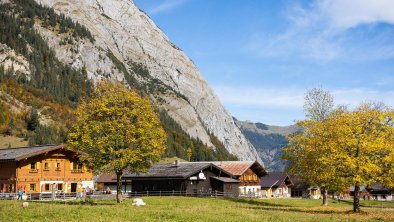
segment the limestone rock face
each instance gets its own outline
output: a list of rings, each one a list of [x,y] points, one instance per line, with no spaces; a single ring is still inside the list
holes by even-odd
[[[80,40],[70,45],[59,46],[62,36],[37,25],[36,29],[47,39],[49,44],[53,47],[59,60],[76,68],[85,67],[89,77],[95,81],[105,77],[122,81],[125,79],[125,74],[117,69],[112,59],[108,55],[109,50],[140,83],[145,84],[149,81],[158,82],[171,90],[165,93],[160,92],[150,95],[152,99],[161,109],[165,109],[172,118],[191,136],[199,139],[204,143],[214,147],[210,140],[209,133],[215,135],[224,145],[229,152],[236,155],[240,160],[261,160],[254,148],[245,138],[230,116],[191,60],[178,48],[171,43],[167,37],[146,14],[139,10],[133,2],[129,0],[36,0],[37,2],[54,8],[56,12],[60,12],[87,27],[95,39],[93,43],[87,40]],[[149,72],[149,76],[141,77],[132,72],[132,64],[141,64],[146,67]]]
[[[13,70],[15,74],[19,75],[23,75],[28,79],[30,79],[30,73],[29,63],[25,57],[21,55],[16,53],[13,49],[4,44],[0,43],[0,65],[2,65],[5,71],[6,70]]]

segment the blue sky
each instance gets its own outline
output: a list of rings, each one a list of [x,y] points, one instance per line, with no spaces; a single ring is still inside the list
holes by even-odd
[[[172,42],[183,50],[194,62],[229,112],[238,119],[277,125],[289,125],[304,118],[303,107],[303,99],[307,90],[317,86],[331,91],[337,104],[344,104],[354,107],[364,101],[380,101],[394,107],[394,0],[319,0],[303,1],[292,0],[134,0],[137,6],[144,10],[166,34]]]

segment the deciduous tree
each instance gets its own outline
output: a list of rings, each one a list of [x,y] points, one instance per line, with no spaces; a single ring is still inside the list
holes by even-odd
[[[99,172],[115,172],[117,179],[117,201],[120,202],[121,186],[121,178],[125,169],[132,173],[146,172],[150,168],[152,163],[159,160],[166,147],[166,135],[160,124],[160,121],[150,104],[148,98],[142,98],[135,92],[127,89],[119,83],[112,84],[108,82],[100,82],[96,88],[91,98],[78,106],[76,112],[77,119],[73,130],[69,135],[68,145],[72,148],[83,152],[82,160],[86,162],[87,166],[92,169]]]
[[[314,88],[306,92],[304,107],[304,111],[306,116],[309,121],[299,122],[298,125],[306,130],[306,133],[309,130],[316,130],[322,133],[319,133],[319,141],[315,142],[311,141],[314,145],[307,148],[314,152],[314,160],[319,160],[323,153],[319,152],[321,147],[317,146],[324,146],[324,144],[320,144],[320,141],[326,141],[324,130],[325,125],[323,123],[328,116],[332,114],[334,107],[334,99],[330,92],[321,88]],[[300,172],[296,171],[306,180],[315,185],[320,187],[323,198],[323,204],[325,207],[328,203],[327,199],[329,186],[331,184],[332,176],[331,166],[321,164],[318,168],[314,169],[307,169],[310,171],[310,175],[305,175],[304,172]],[[308,163],[305,167],[311,167]],[[293,139],[292,143],[296,142]],[[305,160],[300,159],[301,162]],[[306,158],[312,158],[307,156]],[[313,181],[309,180],[313,178]],[[313,176],[312,178],[309,176]]]
[[[326,181],[328,187],[343,186],[354,186],[355,190],[353,202],[353,212],[360,212],[359,199],[360,186],[365,185],[370,185],[377,182],[389,187],[394,187],[394,111],[382,105],[368,104],[363,104],[354,111],[345,111],[342,109],[338,109],[322,121],[307,120],[298,124],[305,129],[301,133],[291,136],[289,145],[286,149],[286,155],[292,162],[291,168],[298,172],[302,172],[309,181],[318,184]]]

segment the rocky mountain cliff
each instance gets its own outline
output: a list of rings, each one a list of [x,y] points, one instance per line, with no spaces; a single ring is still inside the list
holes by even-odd
[[[253,144],[264,163],[267,169],[272,172],[277,171],[283,171],[286,166],[285,161],[281,158],[282,154],[283,147],[287,145],[288,141],[286,135],[296,132],[300,129],[294,125],[284,127],[268,125],[260,123],[255,123],[248,121],[243,121],[235,120],[237,124],[247,139]]]
[[[147,93],[156,106],[179,124],[182,129],[190,136],[215,149],[217,143],[213,141],[213,137],[217,138],[231,154],[235,155],[242,160],[261,160],[253,146],[248,142],[191,60],[178,48],[170,42],[166,35],[155,25],[153,21],[130,0],[35,0],[40,4],[53,8],[55,13],[62,14],[83,26],[83,29],[77,25],[73,29],[80,30],[85,37],[75,38],[75,34],[63,30],[64,25],[51,25],[51,21],[45,21],[35,18],[33,26],[35,31],[40,35],[54,52],[57,60],[75,70],[82,70],[93,83],[103,78],[121,81],[133,88],[137,88]],[[28,60],[21,55],[17,55],[11,48],[4,44],[0,46],[1,54],[10,54],[5,56],[0,56],[3,67],[7,67],[11,57],[17,58],[18,64],[12,66],[16,73],[23,73],[28,80],[30,72]],[[14,3],[9,0],[1,0],[1,3]],[[32,13],[27,8],[26,16]],[[86,34],[85,27],[90,34]]]

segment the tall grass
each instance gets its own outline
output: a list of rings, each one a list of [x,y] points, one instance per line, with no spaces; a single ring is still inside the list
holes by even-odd
[[[132,206],[132,200],[128,199],[120,204],[116,204],[115,201],[97,201],[89,203],[82,203],[77,201],[61,202],[30,202],[29,207],[22,209],[22,201],[0,201],[0,221],[113,221],[260,221],[317,221],[321,222],[328,221],[394,221],[394,202],[382,203],[379,208],[371,207],[373,202],[362,202],[365,206],[361,214],[357,214],[351,213],[351,203],[342,201],[338,203],[337,201],[330,201],[328,207],[321,206],[320,200],[288,199],[265,200],[251,199],[218,199],[202,198],[180,197],[144,197],[143,199],[147,205],[139,207]]]

